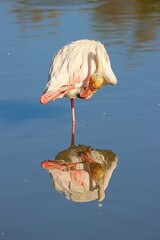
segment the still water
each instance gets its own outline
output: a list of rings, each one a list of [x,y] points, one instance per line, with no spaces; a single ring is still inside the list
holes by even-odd
[[[160,193],[159,189],[160,181],[160,97],[159,93],[160,87],[160,0],[133,0],[87,1],[83,0],[67,1],[36,0],[6,1],[0,0],[0,7],[0,40],[0,143],[1,147],[0,156],[0,239],[9,240],[31,240],[35,239],[58,240],[84,239],[139,240],[160,240]],[[93,39],[101,41],[105,46],[109,54],[113,68],[118,80],[118,85],[111,87],[107,86],[98,91],[90,101],[76,100],[76,112],[77,116],[75,142],[75,146],[71,146],[71,120],[69,99],[58,100],[45,106],[39,105],[39,97],[46,83],[50,62],[54,53],[65,44],[78,39]],[[47,160],[53,164],[52,160],[77,161],[80,157],[84,160],[98,159],[103,162],[102,167],[94,166],[92,162],[85,166],[80,163],[78,167],[65,171],[60,168],[54,173],[43,168]],[[105,191],[100,192],[100,184],[94,175],[95,171],[102,173],[104,180],[103,184]],[[85,186],[77,186],[75,180],[82,181],[83,176],[88,181]],[[97,180],[98,189],[94,185]],[[73,184],[70,189],[67,184]],[[70,168],[64,164],[66,170]],[[84,194],[84,187],[88,190]],[[103,201],[98,204],[98,199]]]

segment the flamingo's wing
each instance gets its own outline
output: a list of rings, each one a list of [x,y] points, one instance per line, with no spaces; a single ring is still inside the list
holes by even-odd
[[[41,103],[45,104],[54,99],[63,97],[66,93],[74,89],[77,89],[81,87],[86,79],[88,74],[88,62],[87,55],[85,50],[85,46],[81,46],[75,45],[77,46],[73,47],[69,45],[60,50],[52,61],[49,73],[49,79],[45,89],[44,93],[41,97]]]

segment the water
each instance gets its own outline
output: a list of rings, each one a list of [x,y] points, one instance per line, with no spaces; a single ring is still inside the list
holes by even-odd
[[[51,239],[59,240],[66,239],[125,239],[156,240],[160,238],[160,194],[159,190],[160,178],[159,174],[160,162],[159,158],[160,140],[160,130],[159,126],[160,118],[159,78],[160,74],[159,62],[160,58],[160,1],[147,0],[123,1],[114,0],[110,1],[38,1],[0,1],[1,35],[0,53],[1,57],[0,72],[0,128],[1,136],[0,143],[1,147],[0,156],[0,239],[14,240]],[[41,162],[45,160],[54,160],[59,152],[69,148],[71,140],[70,105],[67,99],[58,100],[45,106],[39,105],[39,97],[46,83],[49,66],[53,55],[59,48],[71,41],[84,38],[99,40],[105,44],[110,57],[113,69],[118,79],[118,85],[114,87],[104,87],[89,101],[76,100],[77,119],[76,128],[75,145],[81,144],[96,149],[113,151],[118,160],[113,169],[108,186],[105,191],[105,198],[99,208],[97,200],[84,203],[79,203],[66,199],[65,194],[57,192],[52,185],[51,179],[47,171],[41,168]]]

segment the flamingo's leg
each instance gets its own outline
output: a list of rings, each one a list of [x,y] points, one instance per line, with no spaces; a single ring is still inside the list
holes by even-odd
[[[75,122],[72,121],[72,128],[71,141],[71,145],[74,145],[75,141]]]
[[[74,100],[72,97],[71,102],[71,106],[72,120],[72,134],[71,141],[71,145],[74,145],[75,139],[75,111],[74,104]]]
[[[74,99],[72,97],[71,102],[71,106],[72,118],[72,122],[75,122],[75,112],[74,103]]]

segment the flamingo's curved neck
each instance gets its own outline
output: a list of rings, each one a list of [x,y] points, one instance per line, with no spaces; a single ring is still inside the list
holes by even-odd
[[[89,82],[89,86],[90,90],[95,91],[96,91],[102,87],[104,83],[103,71],[102,62],[102,52],[103,54],[101,47],[97,47],[96,50],[95,60],[96,64],[96,68],[95,72],[91,75]]]
[[[96,59],[96,71],[95,72],[100,75],[102,75],[102,51],[101,47],[97,47],[96,50],[96,54],[95,59],[96,57],[95,61]]]

